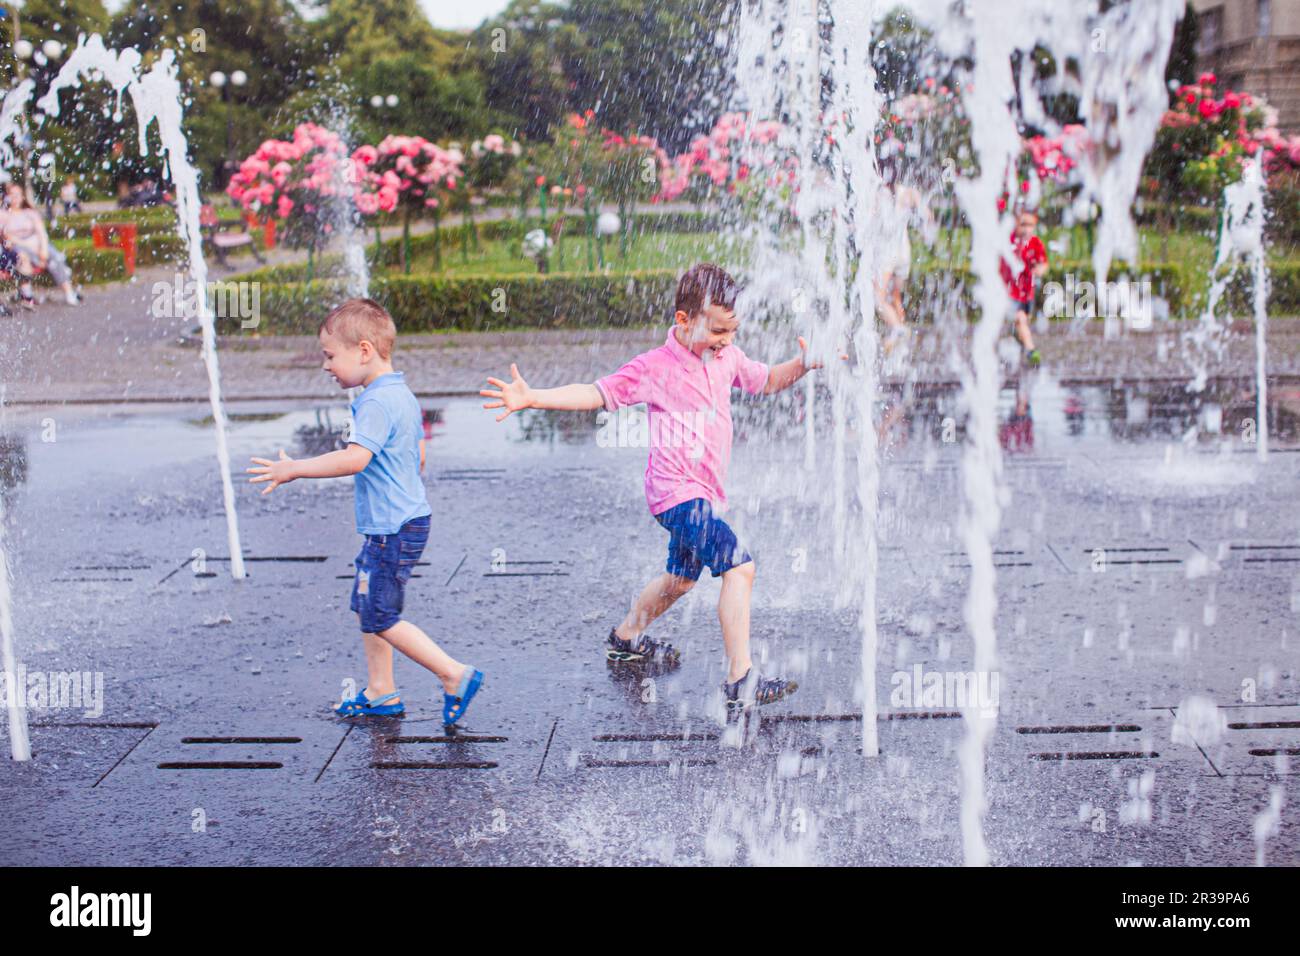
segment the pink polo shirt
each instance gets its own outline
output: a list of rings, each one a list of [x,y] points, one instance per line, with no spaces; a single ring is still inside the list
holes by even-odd
[[[635,357],[616,372],[595,382],[608,411],[641,403],[648,405],[649,457],[645,478],[645,492],[650,511],[654,516],[695,497],[707,499],[719,513],[726,509],[725,481],[732,448],[731,388],[740,387],[755,395],[766,387],[769,365],[748,358],[735,344],[725,347],[707,362],[679,343],[671,326],[665,345]]]

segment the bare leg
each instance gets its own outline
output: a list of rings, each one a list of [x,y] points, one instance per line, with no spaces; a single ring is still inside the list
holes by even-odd
[[[755,571],[755,564],[750,561],[729,570],[722,575],[722,585],[718,608],[719,621],[722,629],[725,652],[728,660],[728,682],[733,682],[743,677],[752,665],[750,654],[750,604]]]
[[[437,676],[441,681],[446,693],[455,693],[466,666],[448,655],[424,632],[414,624],[403,620],[377,635],[396,649]]]
[[[363,639],[368,671],[368,683],[364,693],[368,700],[373,700],[396,691],[393,669],[393,654],[392,645],[376,634],[364,633]],[[391,703],[399,702],[399,698]]]
[[[21,299],[27,303],[31,303],[35,297],[32,282],[33,270],[28,261],[21,254],[18,259],[18,289]]]
[[[901,290],[894,282],[891,274],[883,279],[876,282],[875,287],[877,310],[884,323],[892,329],[905,330],[905,316],[902,308],[901,295]]]
[[[666,611],[682,596],[692,588],[695,582],[687,578],[665,573],[650,582],[636,599],[626,618],[614,630],[620,639],[635,642],[649,625]]]
[[[906,315],[904,310],[902,297],[905,279],[900,276],[895,275],[890,278],[887,297],[891,310],[895,313],[897,320],[896,327],[901,330],[906,329]]]
[[[1018,339],[1027,351],[1034,351],[1034,343],[1028,320],[1028,314],[1024,311],[1018,311],[1015,324],[1016,335]]]

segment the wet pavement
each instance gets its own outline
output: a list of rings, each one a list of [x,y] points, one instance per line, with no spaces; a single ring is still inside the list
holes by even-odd
[[[330,706],[365,679],[360,643],[347,602],[357,547],[349,479],[294,483],[265,498],[240,481],[237,502],[249,579],[232,581],[207,405],[10,407],[0,429],[19,653],[29,675],[92,675],[28,711],[35,759],[26,765],[0,760],[0,862],[24,864],[269,863],[961,863],[957,748],[965,729],[950,696],[901,698],[898,689],[972,668],[962,609],[969,571],[959,538],[961,413],[950,386],[896,388],[887,402],[880,530],[879,758],[861,756],[859,627],[821,510],[829,436],[819,436],[818,467],[807,470],[797,401],[742,407],[730,486],[734,521],[757,558],[753,641],[762,668],[798,679],[798,694],[763,711],[740,748],[717,718],[723,657],[715,610],[718,584],[707,578],[650,632],[684,649],[684,666],[668,674],[610,671],[600,645],[639,587],[662,568],[665,540],[640,496],[645,449],[605,446],[590,415],[537,415],[498,426],[469,398],[425,399],[434,535],[408,590],[407,616],[489,676],[460,734],[444,733],[435,683],[407,661],[396,665],[409,716],[350,725],[332,718]],[[1079,383],[1041,375],[1001,397],[1008,497],[998,544],[998,725],[988,753],[988,840],[996,864],[1248,864],[1257,860],[1256,818],[1279,793],[1285,810],[1263,845],[1268,864],[1300,863],[1297,771],[1300,754],[1300,524],[1294,504],[1300,448],[1286,380],[1276,382],[1271,457],[1259,462],[1243,426],[1254,405],[1248,382],[1216,381],[1201,402],[1180,387],[1142,382]],[[317,454],[336,441],[347,407],[340,394],[326,400],[230,402],[233,469],[238,477],[251,453]]]

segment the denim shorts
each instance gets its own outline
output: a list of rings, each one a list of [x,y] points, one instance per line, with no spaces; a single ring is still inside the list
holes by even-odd
[[[704,499],[692,499],[655,516],[656,520],[670,533],[666,571],[671,574],[694,581],[698,580],[704,566],[708,566],[716,578],[732,568],[750,562],[752,558],[740,544],[734,532],[724,521],[713,515],[710,502]]]
[[[405,586],[425,548],[430,531],[430,516],[422,516],[406,522],[395,535],[367,535],[363,545],[355,560],[356,571],[350,604],[351,610],[360,614],[360,628],[363,633],[379,634],[397,623],[402,619]]]

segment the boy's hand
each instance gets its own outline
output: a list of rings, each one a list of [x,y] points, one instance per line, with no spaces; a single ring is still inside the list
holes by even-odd
[[[297,476],[292,472],[295,462],[281,448],[279,452],[280,460],[274,461],[262,458],[250,458],[254,462],[262,467],[250,467],[245,470],[255,476],[250,479],[250,483],[271,482],[262,492],[263,496],[268,494],[280,485],[293,481]]]
[[[480,391],[479,395],[496,400],[483,404],[484,409],[507,408],[507,410],[495,418],[499,423],[512,413],[532,407],[532,391],[519,373],[516,364],[512,363],[510,367],[512,381],[508,383],[490,376],[487,380],[490,385],[496,386],[496,390],[486,389]]]
[[[807,359],[807,344],[805,338],[801,336],[797,340],[801,351],[800,360],[802,366],[805,372],[823,368],[824,364],[820,362],[809,363]]]

